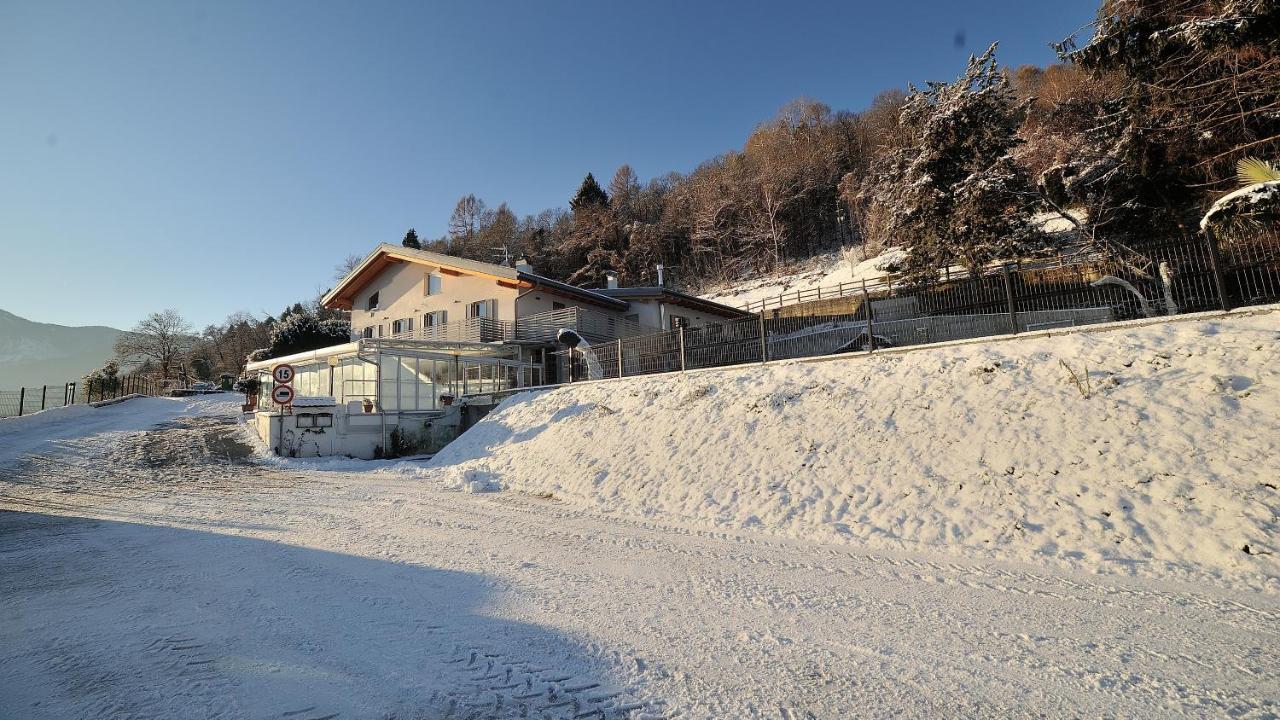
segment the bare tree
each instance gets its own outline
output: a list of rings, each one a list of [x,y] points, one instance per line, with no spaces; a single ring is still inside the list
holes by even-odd
[[[174,308],[161,312],[153,313],[118,338],[114,348],[116,355],[123,360],[137,362],[151,361],[160,371],[163,379],[168,379],[176,366],[180,365],[183,357],[191,348],[195,340],[191,326]]]
[[[480,228],[481,220],[485,215],[486,207],[485,203],[473,194],[469,194],[459,199],[451,216],[448,230],[452,254],[473,259],[488,259],[484,254],[476,255],[483,250],[477,246],[476,238]]]
[[[344,260],[335,267],[335,279],[340,280],[346,276],[362,262],[363,257],[353,254],[349,254]]]

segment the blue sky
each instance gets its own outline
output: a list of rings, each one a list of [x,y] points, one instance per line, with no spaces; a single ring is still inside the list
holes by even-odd
[[[493,206],[505,199],[519,215],[565,204],[587,170],[606,180],[618,165],[629,162],[643,179],[672,170],[686,171],[719,152],[740,146],[752,128],[794,97],[811,96],[837,109],[862,109],[880,90],[959,75],[968,54],[1000,40],[999,61],[1011,65],[1054,61],[1048,45],[1092,19],[1099,0],[852,2],[455,2],[82,3],[5,1],[0,11],[0,308],[38,321],[127,327],[152,310],[175,306],[199,327],[239,310],[272,313],[331,284],[334,264],[381,241],[397,242],[410,225],[426,238],[441,235],[457,197],[472,191]]]

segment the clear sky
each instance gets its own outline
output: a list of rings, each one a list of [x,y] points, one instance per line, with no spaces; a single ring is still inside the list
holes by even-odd
[[[837,109],[861,110],[880,90],[959,75],[968,55],[999,39],[1001,63],[1052,63],[1049,45],[1093,18],[1099,0],[932,0],[856,2],[453,2],[84,2],[3,0],[0,4],[0,307],[37,321],[127,328],[150,311],[175,306],[199,327],[239,310],[274,313],[331,285],[334,265],[383,241],[397,242],[411,225],[424,237],[441,236],[456,198],[472,191],[493,207],[505,199],[518,215],[565,204],[587,170],[605,182],[619,164],[630,163],[643,180],[672,170],[686,171],[719,152],[740,146],[752,128],[798,95],[816,98]]]

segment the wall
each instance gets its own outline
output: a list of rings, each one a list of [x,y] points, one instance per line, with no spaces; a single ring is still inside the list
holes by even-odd
[[[273,453],[280,447],[284,456],[307,457],[335,455],[371,459],[390,445],[393,430],[399,428],[413,440],[420,443],[420,452],[428,453],[437,451],[457,436],[461,417],[458,407],[449,408],[445,413],[362,413],[356,405],[328,407],[296,408],[293,414],[282,416],[276,413],[261,411],[253,414],[250,422],[261,439]],[[333,413],[333,426],[325,428],[299,428],[298,417],[305,413]]]
[[[634,299],[630,301],[630,308],[629,313],[637,315],[640,325],[667,330],[671,329],[669,317],[673,315],[681,316],[689,320],[689,327],[698,327],[713,323],[724,322],[728,320],[723,316],[707,313],[682,306],[657,300],[644,300]]]
[[[446,310],[448,323],[465,320],[468,304],[479,300],[498,299],[498,320],[509,322],[514,321],[516,289],[499,286],[496,279],[471,275],[453,275],[441,274],[442,285],[440,295],[426,296],[426,277],[437,268],[416,263],[405,262],[393,266],[384,271],[357,294],[353,303],[352,318],[353,335],[358,337],[365,326],[383,324],[386,336],[391,335],[391,323],[395,320],[414,317],[414,329],[422,328],[422,316],[428,312]],[[369,298],[375,292],[379,293],[379,309],[372,312],[366,310]]]

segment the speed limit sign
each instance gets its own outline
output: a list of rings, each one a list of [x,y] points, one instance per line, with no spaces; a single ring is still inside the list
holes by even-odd
[[[273,367],[273,379],[278,384],[290,384],[295,374],[294,369],[290,364],[281,364]]]
[[[272,391],[272,400],[279,405],[290,405],[294,397],[294,391],[291,385],[276,385]]]

